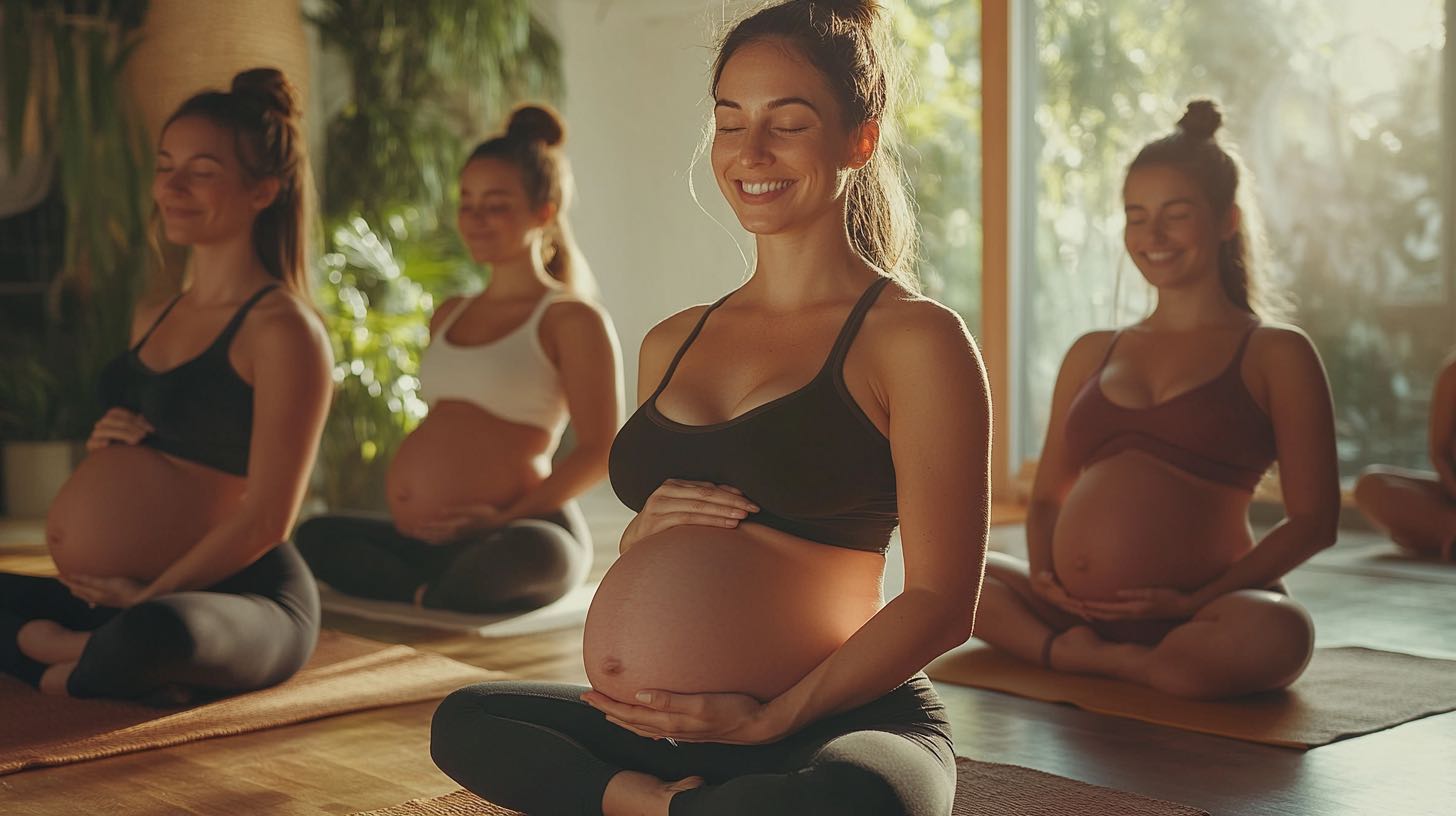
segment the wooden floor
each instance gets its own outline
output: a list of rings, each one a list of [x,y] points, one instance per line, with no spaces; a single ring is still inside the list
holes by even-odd
[[[1199,806],[1218,816],[1380,814],[1411,816],[1456,814],[1456,712],[1305,752],[1262,746],[1175,730],[970,688],[938,684],[952,717],[958,754],[1027,766],[1099,784]],[[62,814],[345,814],[446,792],[456,787],[432,765],[428,755],[428,724],[433,702],[347,715],[289,727],[74,765],[0,776],[0,815],[19,816]],[[1360,574],[1334,559],[1317,559],[1290,576],[1291,591],[1316,617],[1320,645],[1367,645],[1437,656],[1456,656],[1456,566],[1400,571],[1399,577]],[[375,639],[401,642],[523,677],[584,683],[579,629],[524,637],[490,640],[326,615],[325,625]],[[597,540],[597,576],[609,565],[625,512],[606,494],[596,494],[586,502]],[[26,527],[0,527],[0,570],[43,568],[44,559],[14,547]],[[1016,549],[1020,529],[1006,526],[996,530],[997,547]],[[1371,534],[1349,531],[1333,553],[1373,542]]]

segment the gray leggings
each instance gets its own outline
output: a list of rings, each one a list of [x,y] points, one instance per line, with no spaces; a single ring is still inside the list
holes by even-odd
[[[579,508],[570,503],[560,511],[537,518],[517,520],[497,530],[436,546],[400,533],[388,517],[376,515],[328,515],[311,518],[298,526],[293,540],[316,577],[336,590],[360,597],[409,603],[420,586],[425,585],[424,607],[471,613],[483,613],[539,608],[563,596],[587,577],[592,559],[592,544]]]
[[[600,814],[603,794],[611,777],[623,770],[636,770],[670,781],[696,775],[706,777],[707,785],[675,795],[670,807],[671,816],[789,816],[945,816],[950,813],[955,787],[954,753],[945,712],[929,680],[921,673],[890,693],[862,707],[828,717],[776,743],[746,746],[711,743],[670,743],[638,736],[607,721],[602,713],[578,699],[585,686],[521,681],[490,682],[458,690],[442,702],[433,719],[431,746],[434,762],[457,782],[491,802],[537,816],[552,814]]]

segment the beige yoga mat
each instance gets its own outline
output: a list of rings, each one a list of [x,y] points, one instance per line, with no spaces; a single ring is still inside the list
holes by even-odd
[[[405,603],[365,599],[345,594],[323,584],[319,585],[322,607],[327,611],[346,614],[370,620],[410,625],[452,632],[472,634],[482,637],[508,637],[569,628],[582,625],[597,587],[597,582],[590,582],[576,588],[555,602],[534,610],[495,614],[470,614],[440,610],[419,608]]]
[[[952,816],[1159,816],[1208,816],[1207,811],[1085,783],[1019,766],[985,762],[959,757],[957,761],[957,788]],[[413,800],[393,807],[361,813],[354,816],[519,816],[518,812],[488,803],[463,789],[437,798]]]
[[[1333,572],[1431,582],[1456,584],[1456,562],[1414,555],[1385,540],[1369,542],[1361,540],[1350,544],[1343,543],[1317,553],[1301,566],[1300,570]]]
[[[129,703],[42,695],[16,679],[0,675],[0,775],[31,768],[72,763],[210,738],[261,730],[349,712],[436,699],[466,684],[507,676],[400,645],[389,645],[325,630],[311,660],[295,677],[278,686],[179,710],[162,710]]]
[[[935,681],[984,688],[1039,700],[1068,703],[1090,711],[1253,742],[1303,749],[1381,730],[1430,715],[1456,710],[1456,662],[1358,647],[1318,648],[1303,676],[1288,689],[1219,702],[1189,701],[1124,681],[1049,671],[975,642],[941,657],[926,669]]]

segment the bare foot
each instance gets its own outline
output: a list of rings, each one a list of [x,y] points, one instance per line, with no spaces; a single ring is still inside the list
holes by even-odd
[[[697,776],[688,777],[674,782],[667,782],[651,775],[633,771],[623,771],[614,776],[610,781],[603,797],[602,809],[605,816],[667,816],[671,800],[675,794],[705,785],[705,778]]]
[[[27,622],[17,631],[16,642],[21,652],[32,659],[47,665],[77,661],[90,637],[90,633],[70,630],[53,621],[39,619]]]
[[[1066,672],[1128,678],[1138,674],[1142,660],[1150,650],[1135,644],[1110,642],[1103,639],[1090,626],[1078,625],[1066,630],[1056,637],[1049,653],[1049,661],[1053,669]]]
[[[39,689],[42,693],[57,696],[69,696],[67,685],[68,680],[76,666],[76,661],[52,664],[42,675],[39,684]]]

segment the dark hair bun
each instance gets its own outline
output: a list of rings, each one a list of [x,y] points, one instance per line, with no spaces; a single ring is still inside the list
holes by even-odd
[[[859,25],[868,27],[874,25],[881,16],[881,4],[876,0],[807,0],[810,6],[827,10],[835,17]]]
[[[559,116],[551,109],[536,105],[523,105],[514,110],[507,125],[506,136],[509,140],[527,142],[540,142],[549,147],[557,146],[563,143],[565,136],[564,126]]]
[[[280,70],[272,68],[255,68],[239,72],[232,81],[231,92],[236,95],[256,100],[266,108],[276,112],[287,118],[296,117],[299,113],[298,96],[296,90]]]
[[[1196,99],[1188,103],[1185,114],[1177,123],[1179,129],[1188,136],[1195,139],[1211,139],[1222,123],[1223,117],[1216,102],[1211,99]]]

